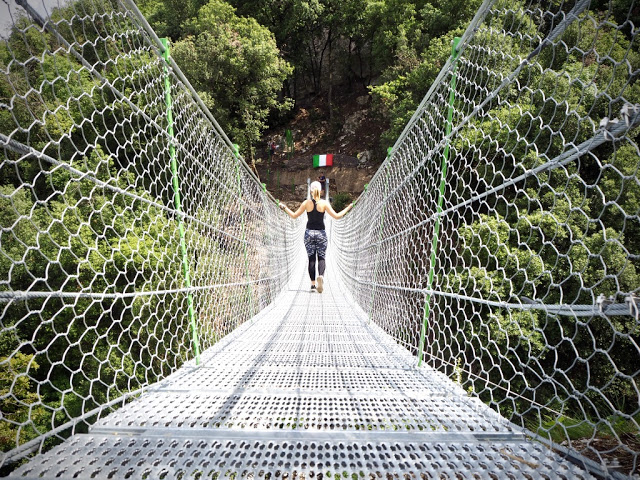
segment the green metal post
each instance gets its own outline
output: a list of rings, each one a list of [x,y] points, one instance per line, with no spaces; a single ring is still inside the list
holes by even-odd
[[[190,270],[186,247],[185,234],[179,186],[177,162],[174,140],[174,136],[172,110],[171,87],[168,68],[169,60],[169,46],[168,39],[165,38],[161,39],[164,48],[163,57],[165,61],[164,65],[165,83],[165,97],[168,126],[168,132],[170,139],[169,149],[172,175],[172,181],[174,193],[174,203],[177,213],[184,281],[187,290],[188,312],[192,333],[192,342],[194,350],[196,364],[200,365],[200,351],[198,331],[195,319],[195,315],[191,290]]]
[[[242,202],[240,202],[241,225],[242,231],[242,239],[245,244],[244,248],[245,262],[245,275],[248,281],[250,274],[248,258],[248,248],[246,239],[244,215],[244,210]],[[238,181],[238,192],[240,198],[242,195],[242,190],[240,170],[240,159],[239,148],[237,144],[233,144],[233,151],[237,161],[236,164],[236,170]],[[251,285],[247,284],[247,291],[251,307],[251,315],[255,314],[253,307],[253,297]]]
[[[446,127],[445,144],[441,167],[441,173],[435,223],[431,249],[430,268],[427,283],[423,322],[421,329],[418,357],[418,366],[422,365],[425,338],[430,312],[431,291],[434,277],[439,233],[447,170],[450,144],[450,136],[452,128],[453,112],[453,107],[455,98],[456,78],[456,61],[459,55],[458,48],[461,37],[455,37],[452,43],[452,77],[450,83],[450,89],[449,104]]]

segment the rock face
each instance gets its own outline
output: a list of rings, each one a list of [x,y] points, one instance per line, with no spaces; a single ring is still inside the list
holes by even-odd
[[[370,97],[369,95],[364,95],[356,98],[356,103],[361,106],[365,106],[369,103]]]
[[[371,110],[371,97],[362,89],[340,97],[340,108],[335,110],[336,116],[332,125],[326,119],[326,106],[323,102],[324,97],[299,108],[295,116],[286,127],[280,127],[265,136],[264,146],[273,140],[280,146],[273,157],[269,156],[268,147],[257,154],[263,158],[262,163],[256,162],[255,170],[261,182],[265,183],[269,192],[276,198],[286,202],[293,208],[306,198],[307,179],[316,180],[322,175],[329,179],[329,191],[332,196],[338,193],[348,193],[355,199],[362,193],[365,184],[369,182],[383,160],[381,148],[379,144],[381,135],[388,127],[380,117]],[[312,169],[312,158],[314,154],[333,154],[333,167]],[[296,148],[290,153],[284,150],[284,132],[288,127],[293,133]]]
[[[262,182],[266,183],[268,189],[274,197],[287,202],[298,203],[306,198],[307,190],[307,179],[314,181],[324,174],[329,180],[329,190],[331,195],[340,192],[349,192],[354,198],[362,193],[365,184],[369,182],[376,170],[377,166],[360,162],[357,158],[341,154],[334,154],[334,166],[322,168],[312,168],[311,159],[309,155],[288,160],[268,167],[265,163],[258,165],[258,171]]]
[[[296,184],[295,189],[295,194],[301,198],[305,197],[307,194],[307,187],[306,183],[304,184]]]
[[[342,133],[347,136],[353,136],[360,126],[365,119],[367,114],[365,110],[361,111],[357,111],[351,115],[346,118],[342,128]]]
[[[363,167],[364,166],[371,160],[372,156],[372,155],[371,151],[367,150],[365,150],[357,155],[358,163],[359,163],[359,167]]]

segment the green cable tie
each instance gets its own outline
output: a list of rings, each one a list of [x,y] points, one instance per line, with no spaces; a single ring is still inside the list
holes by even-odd
[[[435,265],[437,258],[438,237],[440,231],[442,208],[446,184],[446,178],[448,167],[450,144],[450,137],[452,129],[453,115],[453,109],[455,98],[456,78],[456,63],[459,53],[457,49],[461,39],[460,37],[455,37],[452,42],[451,58],[452,60],[452,74],[450,85],[449,105],[446,123],[445,136],[445,144],[441,166],[441,173],[436,210],[436,218],[432,241],[430,260],[430,266],[426,289],[429,293],[426,294],[423,317],[423,321],[420,332],[420,337],[418,353],[418,367],[422,366],[422,362],[427,326],[431,311],[430,306],[432,285],[435,277]]]
[[[179,237],[183,271],[184,283],[187,289],[187,308],[189,320],[192,332],[192,343],[194,351],[196,365],[200,365],[200,353],[199,336],[195,318],[194,306],[191,289],[191,284],[189,262],[187,253],[179,186],[178,171],[176,153],[174,142],[173,116],[172,110],[171,87],[168,68],[170,51],[169,46],[169,42],[167,38],[162,38],[161,41],[164,48],[163,57],[165,64],[163,69],[164,73],[166,113],[168,126],[167,129],[170,140],[169,146],[171,173],[172,171],[172,184],[174,192],[174,204],[177,214]]]
[[[452,41],[452,51],[451,55],[455,58],[453,59],[456,60],[458,56],[458,47],[461,41],[461,37],[455,37]]]

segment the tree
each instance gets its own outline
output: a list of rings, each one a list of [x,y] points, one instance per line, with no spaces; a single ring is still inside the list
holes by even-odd
[[[254,147],[266,125],[270,113],[274,111],[285,111],[292,106],[289,100],[279,101],[278,96],[284,81],[292,71],[292,67],[281,58],[273,36],[267,29],[259,25],[254,19],[238,17],[233,7],[220,0],[210,0],[190,22],[190,29],[197,33],[177,42],[172,49],[172,53],[178,64],[225,131],[253,158]]]
[[[401,74],[397,71],[392,69],[405,70],[408,66],[401,62],[387,72],[383,77],[390,79],[379,85],[371,87],[374,104],[382,116],[387,119],[391,126],[383,135],[383,143],[392,145],[401,133],[408,121],[451,54],[451,43],[454,37],[461,34],[463,30],[453,30],[445,35],[430,42],[429,46],[423,54],[422,59],[405,73]]]

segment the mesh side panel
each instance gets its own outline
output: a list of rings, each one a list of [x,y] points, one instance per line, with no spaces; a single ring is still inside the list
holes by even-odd
[[[354,299],[376,324],[424,362],[447,375],[459,377],[463,386],[506,418],[540,436],[566,445],[603,464],[618,465],[625,474],[640,474],[638,378],[640,374],[638,331],[640,284],[640,204],[638,129],[640,116],[637,8],[610,2],[495,2],[486,2],[459,42],[454,44],[450,58],[347,220],[333,225],[331,254],[338,258],[336,264]]]
[[[0,42],[0,148],[0,312],[2,331],[0,338],[0,429],[1,467],[85,429],[100,414],[192,361],[198,362],[200,353],[273,302],[287,281],[301,251],[287,247],[300,235],[301,224],[284,216],[243,161],[234,154],[230,142],[176,71],[164,61],[158,45],[130,6],[117,1],[85,0],[68,2],[47,2],[47,17],[22,2],[30,15],[13,17],[13,28]]]

